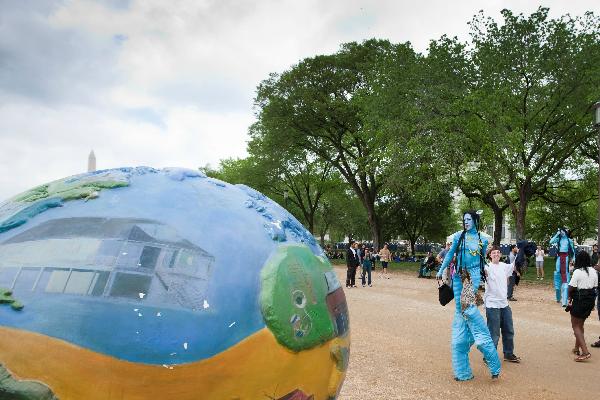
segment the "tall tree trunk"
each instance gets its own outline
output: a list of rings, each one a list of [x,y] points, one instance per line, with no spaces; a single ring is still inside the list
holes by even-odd
[[[494,207],[493,209],[494,215],[494,225],[493,240],[493,244],[499,246],[502,237],[503,221],[503,210],[499,208]]]
[[[373,241],[373,248],[380,249],[381,232],[381,228],[379,218],[374,209],[374,203],[369,207],[367,209],[368,221],[371,228],[372,235]]]
[[[306,221],[307,228],[311,235],[314,235],[315,231],[315,212],[314,210],[306,209],[302,203],[300,203],[300,208],[304,217]]]
[[[515,219],[516,221],[516,239],[517,241],[525,239],[525,228],[526,206],[526,201],[520,201],[518,209],[518,214]]]
[[[517,215],[515,215],[516,227],[516,236],[517,241],[525,239],[525,224],[526,214],[528,202],[531,196],[531,183],[528,177],[520,188],[519,193],[519,202],[517,210]]]
[[[495,193],[491,192],[486,192],[481,198],[482,201],[491,208],[494,214],[494,221],[493,244],[496,245],[500,245],[500,243],[502,236],[504,210],[508,207],[508,203],[502,207],[500,206],[494,196]]]
[[[314,233],[314,221],[312,220],[311,219],[308,223],[308,229],[312,236]]]

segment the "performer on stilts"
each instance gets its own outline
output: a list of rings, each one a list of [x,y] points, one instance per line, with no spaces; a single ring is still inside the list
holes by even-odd
[[[476,305],[481,298],[477,292],[482,279],[485,280],[484,271],[486,249],[488,244],[488,239],[479,233],[479,214],[473,211],[463,213],[463,230],[454,233],[452,244],[437,275],[438,280],[442,278],[455,254],[456,262],[449,272],[449,277],[454,293],[454,298],[456,306],[452,328],[452,363],[455,379],[459,381],[469,380],[473,378],[468,355],[471,347],[474,343],[483,354],[485,362],[493,379],[498,378],[501,368],[500,360],[485,321],[479,311]]]
[[[557,250],[556,265],[554,276],[554,284],[557,303],[561,303],[563,308],[567,306],[568,298],[568,286],[570,279],[569,262],[574,259],[575,251],[573,241],[570,237],[570,232],[565,228],[559,228],[556,234],[550,239],[550,245],[557,244],[558,248]]]

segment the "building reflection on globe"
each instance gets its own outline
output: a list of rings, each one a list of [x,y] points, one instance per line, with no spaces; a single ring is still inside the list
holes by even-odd
[[[349,358],[348,312],[342,288],[326,257],[309,232],[283,208],[249,187],[227,184],[192,170],[137,167],[90,172],[39,186],[0,204],[0,368],[0,392],[24,399],[264,399],[334,399],[341,388]]]

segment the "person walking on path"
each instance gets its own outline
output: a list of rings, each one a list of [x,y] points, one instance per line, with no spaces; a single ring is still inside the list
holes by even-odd
[[[456,232],[453,236],[452,244],[437,275],[438,280],[442,278],[454,255],[456,254],[456,264],[450,271],[450,284],[454,293],[454,298],[456,306],[452,326],[452,363],[455,379],[459,381],[466,381],[474,378],[469,361],[469,350],[474,343],[483,354],[486,364],[493,379],[498,378],[501,370],[501,363],[496,349],[485,321],[477,308],[477,300],[478,290],[481,280],[484,279],[483,273],[488,240],[486,236],[482,236],[479,231],[480,216],[474,210],[463,213],[463,230]]]
[[[559,228],[556,234],[550,239],[550,244],[558,244],[558,251],[556,259],[556,264],[554,275],[554,284],[557,303],[562,303],[562,307],[566,307],[568,295],[568,284],[570,279],[569,262],[572,261],[575,251],[572,239],[570,239],[570,232],[565,228]]]
[[[501,252],[499,246],[493,246],[490,253],[491,263],[485,266],[485,272],[486,276],[484,301],[486,312],[487,325],[495,347],[497,348],[500,335],[502,335],[502,343],[504,358],[505,361],[516,363],[520,363],[520,358],[514,354],[514,332],[512,315],[512,311],[508,303],[507,296],[507,288],[508,280],[515,269],[515,265],[500,262]]]
[[[596,290],[598,286],[598,276],[595,269],[591,267],[591,260],[589,254],[584,251],[580,251],[575,258],[575,267],[569,284],[568,291],[569,304],[566,310],[570,311],[572,328],[575,338],[575,346],[572,351],[576,356],[575,361],[579,362],[587,360],[591,357],[586,344],[584,336],[584,324],[594,307],[596,296]]]
[[[379,255],[382,265],[382,277],[388,279],[389,279],[389,276],[387,270],[389,261],[390,263],[391,261],[391,253],[389,249],[387,244],[384,244],[384,247],[380,250]]]
[[[544,258],[545,254],[544,251],[541,246],[538,245],[537,248],[535,255],[536,259],[536,265],[537,279],[539,280],[543,280],[544,278]]]
[[[372,261],[371,252],[368,250],[366,250],[365,256],[362,262],[362,268],[361,279],[362,285],[364,288],[367,282],[370,288],[372,285],[371,279]],[[366,277],[368,278],[366,282]]]
[[[519,274],[519,271],[514,270],[510,277],[508,282],[507,295],[507,299],[510,301],[516,301],[513,295],[514,293],[514,288],[517,282],[517,278]],[[515,245],[511,245],[511,249],[508,256],[510,264],[514,264],[517,257],[518,251],[518,247]]]
[[[599,284],[600,282],[600,271],[599,258],[598,247],[595,243],[592,248],[592,252],[591,259],[592,267],[596,269],[598,274]],[[599,321],[600,319],[600,293],[597,293],[597,305],[596,307],[598,315]],[[599,336],[599,340],[591,344],[591,346],[596,348],[600,348],[600,338]]]
[[[357,248],[358,244],[355,242],[351,242],[347,254],[346,258],[347,264],[347,271],[346,288],[350,288],[355,287],[355,279],[357,267],[359,266],[359,257]]]

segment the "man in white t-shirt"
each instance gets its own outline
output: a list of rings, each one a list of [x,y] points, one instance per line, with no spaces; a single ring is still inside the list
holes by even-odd
[[[512,312],[507,300],[508,283],[509,277],[513,276],[514,268],[514,263],[508,264],[500,262],[501,253],[498,246],[492,246],[490,254],[492,262],[485,266],[486,279],[484,301],[486,312],[487,325],[495,346],[497,347],[501,332],[504,357],[505,361],[519,363],[521,359],[514,354],[514,333],[512,316]]]

